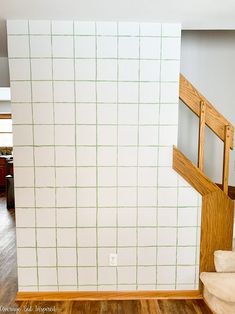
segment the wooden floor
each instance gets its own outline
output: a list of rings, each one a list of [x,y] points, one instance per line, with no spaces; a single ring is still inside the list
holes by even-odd
[[[41,302],[37,301],[33,302],[20,302],[16,304],[14,300],[17,290],[16,254],[15,239],[15,226],[14,211],[8,211],[6,208],[4,194],[0,193],[0,313],[17,313],[24,314],[29,313],[34,314],[39,313],[82,314],[182,314],[212,314],[203,300],[160,300],[106,301],[89,301],[47,302]]]
[[[15,296],[17,291],[17,282],[16,259],[16,250],[15,227],[15,221],[14,210],[6,210],[6,202],[5,198],[4,193],[0,192],[0,305],[9,306],[14,305]]]
[[[77,301],[59,302],[25,302],[21,304],[22,311],[18,313],[28,313],[27,309],[33,310],[29,313],[39,313],[40,308],[44,313],[79,314],[211,314],[211,312],[206,305],[203,300],[144,300],[136,301],[93,301],[81,302]]]

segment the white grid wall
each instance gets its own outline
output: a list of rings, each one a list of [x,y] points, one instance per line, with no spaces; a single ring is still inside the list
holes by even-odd
[[[14,132],[14,158],[19,291],[77,290],[194,289],[198,284],[198,262],[200,226],[200,200],[197,193],[178,177],[171,167],[172,145],[177,143],[179,67],[181,26],[175,24],[59,21],[8,21],[8,44],[11,84]],[[109,266],[109,253],[117,253],[117,266]]]

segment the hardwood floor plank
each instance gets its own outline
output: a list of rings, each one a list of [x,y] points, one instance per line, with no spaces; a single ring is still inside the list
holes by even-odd
[[[158,301],[154,300],[142,300],[140,301],[141,305],[141,314],[146,314],[144,313],[153,314],[161,314],[161,310],[158,304]]]
[[[197,313],[210,314],[212,314],[212,312],[208,307],[206,303],[202,300],[194,300],[193,303],[195,310],[199,312],[195,312]]]
[[[212,313],[206,305],[204,301],[202,300],[159,300],[158,302],[161,310],[161,314],[176,314],[174,313],[181,314],[212,314]]]
[[[140,312],[140,310],[138,306],[139,304],[139,302],[135,302],[130,300],[126,301],[122,301],[122,310],[121,314],[126,314],[135,313],[139,314]]]

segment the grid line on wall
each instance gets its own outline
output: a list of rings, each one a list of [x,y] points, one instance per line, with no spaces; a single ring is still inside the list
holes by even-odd
[[[172,35],[171,36],[161,35],[157,36],[139,35],[139,34],[135,36],[133,35],[119,35],[121,34],[113,35],[115,34],[110,35],[104,34],[96,34],[92,35],[86,34],[87,35],[78,34],[74,34],[75,37],[113,37],[121,37],[128,38],[132,37],[137,38],[141,37],[146,38],[162,38],[160,37],[169,38],[181,38],[180,36],[176,36]],[[72,34],[60,33],[62,34],[53,34],[53,36],[58,37],[62,37],[60,36],[67,37],[71,37],[74,35]],[[50,33],[46,34],[43,34],[40,33],[36,34],[31,34],[34,36],[46,37],[50,36]],[[21,34],[15,33],[17,34],[10,33],[12,34],[8,34],[8,36],[24,36],[28,34]]]
[[[51,37],[50,35],[51,45],[51,66],[52,80],[51,78],[52,86],[52,95],[53,113],[53,123],[54,121],[53,130],[53,135],[54,143],[53,147],[54,153],[54,165],[56,165],[56,161],[55,144],[55,112],[54,93],[54,84],[53,65],[53,43],[52,28],[52,24],[50,21]],[[57,206],[56,187],[55,190],[55,239],[56,243],[55,247],[56,253],[56,266],[55,264],[56,270],[56,275],[57,287],[59,287],[59,283],[58,266],[58,258],[57,239],[57,212],[56,208]],[[54,169],[54,175],[55,185],[56,183],[56,169]]]
[[[75,126],[75,145],[77,142],[77,114],[76,95],[76,72],[75,53],[75,31],[74,20],[73,23],[73,56],[74,76],[74,101],[75,105],[74,106]],[[79,262],[78,249],[78,234],[77,229],[78,217],[77,213],[78,209],[78,205],[77,192],[76,194],[76,269],[77,287],[78,290],[79,286],[79,282],[78,267]],[[74,168],[75,174],[76,188],[78,185],[78,181],[77,166],[78,162],[77,161],[77,149],[75,149],[75,166]]]
[[[35,160],[34,141],[34,127],[32,127],[32,135],[33,143],[32,141],[33,147],[33,156],[34,174],[34,202],[35,220],[35,242],[36,260],[36,267],[37,285],[37,291],[39,288],[39,282],[38,263],[38,252],[37,233],[37,222],[36,203],[35,178]],[[28,23],[28,36],[29,54],[29,58],[30,76],[30,82],[31,100],[31,109],[32,119],[34,115],[33,105],[32,86],[32,74],[31,55],[30,37],[29,20]]]
[[[160,62],[159,79],[160,83],[159,94],[159,104],[161,103],[161,68],[162,50],[162,24],[161,26],[161,32],[160,49]],[[156,202],[157,206],[156,217],[156,228],[158,228],[158,208],[159,206],[158,201],[158,197],[159,179],[159,175],[157,171],[157,184],[158,188],[157,189],[157,198]],[[158,111],[158,129],[159,129],[161,113],[161,105],[159,105]],[[158,280],[158,270],[156,265],[156,286],[157,288]],[[159,164],[159,146],[157,149],[157,164]],[[158,248],[156,248],[156,263],[158,266]],[[158,144],[159,142],[160,136],[160,132],[158,132]],[[157,242],[158,244],[158,241]]]
[[[118,141],[119,137],[118,136],[119,116],[119,70],[119,59],[118,61],[119,53],[119,38],[117,35],[117,109],[116,107],[117,113],[117,120],[116,139],[117,146],[116,157],[116,249],[115,251],[118,257],[118,249],[119,245],[118,240],[119,231],[118,210],[118,206],[119,202],[118,197],[118,185],[119,187],[118,181],[119,183],[118,177],[119,157],[119,148]],[[116,289],[118,289],[119,281],[119,275],[118,268],[116,265]],[[117,22],[117,34],[119,34],[119,26]],[[117,261],[118,263],[118,258]]]
[[[99,282],[99,272],[98,274],[99,261],[98,236],[98,225],[99,203],[98,184],[98,137],[98,110],[97,103],[98,99],[97,90],[97,81],[95,83],[95,91],[96,109],[95,107],[96,113],[96,144],[95,142],[96,148],[96,290],[98,290]],[[96,81],[97,79],[97,25],[95,22],[95,75]]]
[[[138,63],[138,106],[138,112],[137,137],[137,156],[136,175],[136,290],[138,287],[138,248],[138,225],[139,221],[138,217],[139,205],[138,193],[139,185],[139,142],[139,130],[140,110],[140,38],[139,36],[138,44],[138,54],[139,58]],[[140,25],[139,27],[139,34],[140,36]]]

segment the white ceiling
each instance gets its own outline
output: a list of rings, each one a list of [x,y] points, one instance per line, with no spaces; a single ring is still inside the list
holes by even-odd
[[[8,19],[66,19],[89,20],[118,20],[141,21],[174,22],[180,22],[183,29],[235,29],[235,0],[229,0],[224,1],[220,0],[162,0],[0,0],[0,57],[7,56],[6,41],[6,34],[5,21]]]

